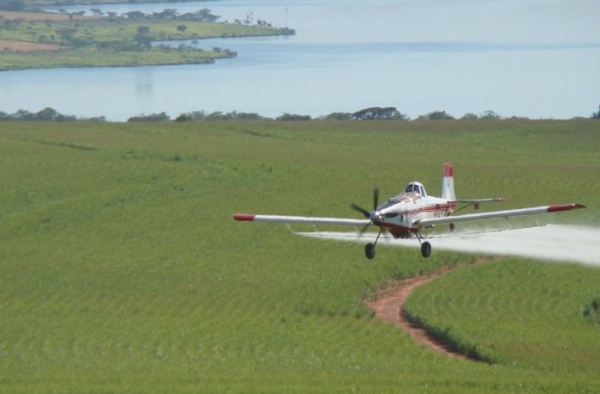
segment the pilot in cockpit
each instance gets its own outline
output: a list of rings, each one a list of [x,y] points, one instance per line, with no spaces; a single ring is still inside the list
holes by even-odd
[[[421,183],[417,182],[411,182],[404,188],[404,193],[414,193],[418,194],[422,197],[426,197],[426,193],[424,187]]]

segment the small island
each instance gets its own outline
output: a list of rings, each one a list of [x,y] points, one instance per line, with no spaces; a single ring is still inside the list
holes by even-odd
[[[274,27],[261,19],[254,22],[238,21],[234,23],[218,22],[219,16],[213,15],[209,9],[201,9],[195,12],[180,14],[173,8],[150,14],[135,11],[120,15],[110,12],[106,13],[92,8],[92,15],[87,16],[82,13],[49,13],[36,10],[30,2],[16,0],[8,4],[16,3],[12,10],[0,10],[0,71],[27,69],[80,67],[105,67],[196,64],[211,63],[218,59],[236,57],[236,52],[223,48],[200,49],[189,45],[156,45],[157,42],[195,41],[210,38],[291,35],[295,34],[294,29]],[[50,5],[46,2],[38,5]]]

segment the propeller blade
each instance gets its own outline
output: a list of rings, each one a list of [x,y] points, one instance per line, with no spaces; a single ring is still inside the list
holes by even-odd
[[[368,228],[371,224],[372,223],[368,223],[368,224],[364,226],[364,227],[360,229],[359,234],[359,236],[363,237],[361,236],[366,232]]]
[[[352,203],[354,204],[351,204],[351,208],[361,213],[362,213],[365,218],[370,218],[370,212],[361,207],[356,204]]]
[[[379,190],[378,188],[374,188],[373,193],[373,212],[377,209],[378,205],[379,194]]]
[[[365,209],[354,203],[351,203],[351,208],[363,214],[364,217],[368,219],[371,217],[371,212]],[[379,189],[378,188],[374,188],[373,193],[373,212],[375,211],[378,206],[379,193]]]

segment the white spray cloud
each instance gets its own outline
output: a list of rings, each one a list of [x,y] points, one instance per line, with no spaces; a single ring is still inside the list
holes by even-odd
[[[515,229],[508,231],[493,231],[474,234],[457,234],[453,236],[430,238],[434,250],[447,250],[490,255],[511,255],[546,260],[573,262],[600,267],[600,228],[570,225],[558,225],[551,224],[543,226]],[[354,232],[297,232],[298,235],[342,241],[364,243],[373,242],[377,234],[369,232],[362,235]],[[396,240],[388,235],[383,235],[378,242],[378,246],[420,247],[417,239],[402,239]]]

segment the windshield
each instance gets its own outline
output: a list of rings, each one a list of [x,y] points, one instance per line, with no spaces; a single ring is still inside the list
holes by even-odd
[[[408,184],[407,185],[404,190],[404,193],[417,193],[423,197],[427,196],[424,188],[422,184],[416,182],[412,182]]]

